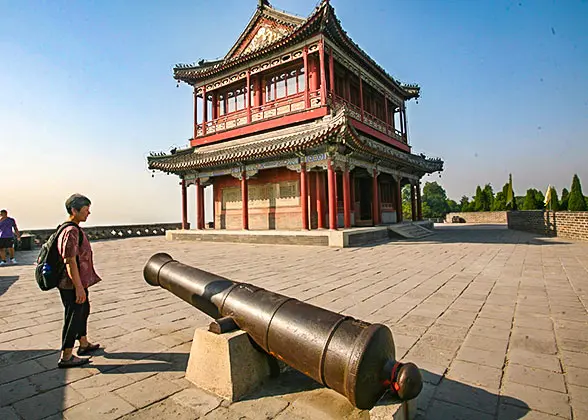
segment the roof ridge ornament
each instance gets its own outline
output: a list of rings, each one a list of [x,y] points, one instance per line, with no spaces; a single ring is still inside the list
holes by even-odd
[[[258,0],[258,9],[262,9],[265,7],[263,6],[271,7],[271,5],[268,0]]]

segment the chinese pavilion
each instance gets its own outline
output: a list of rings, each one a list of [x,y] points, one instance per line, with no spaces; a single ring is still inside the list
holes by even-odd
[[[189,65],[181,64],[174,67],[174,79],[194,87],[194,128],[190,146],[182,150],[172,150],[170,154],[152,153],[148,158],[148,168],[180,176],[182,192],[182,223],[184,230],[189,228],[187,212],[187,187],[196,186],[196,229],[204,229],[204,186],[213,185],[214,228],[219,229],[315,229],[389,224],[402,221],[402,186],[411,185],[412,220],[421,220],[420,177],[443,169],[443,161],[412,154],[408,139],[406,102],[419,97],[420,89],[417,85],[402,84],[391,76],[352,41],[343,29],[328,0],[323,0],[306,19],[277,10],[265,0],[259,0],[257,9],[244,31],[223,59]]]

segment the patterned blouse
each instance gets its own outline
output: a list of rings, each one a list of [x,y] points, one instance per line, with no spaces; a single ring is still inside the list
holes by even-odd
[[[93,255],[90,243],[87,236],[80,227],[80,230],[75,226],[67,226],[60,235],[57,243],[58,249],[63,259],[78,256],[78,268],[82,285],[86,289],[102,280],[95,271],[93,263]],[[63,289],[74,289],[73,283],[66,271],[64,276],[57,287]],[[83,236],[82,242],[79,247],[79,231]]]

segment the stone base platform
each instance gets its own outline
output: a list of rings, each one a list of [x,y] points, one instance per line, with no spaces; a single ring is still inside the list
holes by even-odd
[[[222,242],[263,244],[300,245],[326,246],[340,248],[367,245],[389,240],[397,237],[389,228],[397,225],[389,226],[363,227],[346,229],[330,230],[289,231],[283,230],[179,230],[167,230],[166,235],[166,240]],[[416,222],[418,223],[428,227],[427,222]]]

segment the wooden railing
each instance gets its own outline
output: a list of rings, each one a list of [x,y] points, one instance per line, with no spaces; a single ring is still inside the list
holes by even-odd
[[[334,105],[338,103],[345,104],[346,108],[353,118],[399,141],[406,143],[406,138],[401,132],[391,125],[364,110],[362,116],[361,108],[342,97],[335,94],[329,93],[328,97],[332,100]]]
[[[305,92],[301,92],[258,106],[253,106],[248,110],[247,108],[227,114],[205,123],[206,127],[206,135],[235,128],[249,123],[248,115],[250,111],[250,119],[251,123],[263,120],[306,110],[305,101]],[[310,104],[310,108],[314,108],[321,105],[320,90],[309,91]],[[197,124],[197,136],[203,136],[203,123]]]

